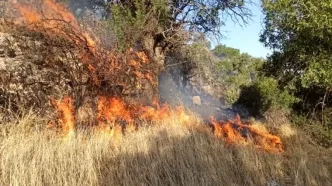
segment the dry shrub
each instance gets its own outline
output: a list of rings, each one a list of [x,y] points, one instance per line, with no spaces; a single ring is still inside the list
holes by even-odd
[[[280,127],[282,125],[291,123],[289,121],[290,111],[285,109],[275,108],[271,108],[264,113],[265,122],[274,127]]]
[[[71,12],[60,3],[56,3],[52,0],[37,0],[31,1],[20,0],[7,2],[6,6],[5,19],[0,21],[0,48],[4,48],[0,57],[4,64],[0,64],[0,70],[3,75],[0,78],[0,108],[16,110],[20,107],[29,108],[33,107],[42,114],[49,115],[49,98],[59,99],[64,95],[75,97],[75,110],[83,105],[85,100],[101,95],[123,96],[146,95],[151,100],[156,95],[157,87],[157,72],[156,65],[144,51],[127,48],[122,54],[100,43],[106,40],[102,21],[90,26],[82,27]],[[83,20],[87,23],[93,21]],[[94,29],[88,29],[94,25]]]
[[[75,135],[70,138],[65,138],[55,132],[44,127],[45,121],[31,114],[29,114],[12,123],[1,123],[0,128],[0,185],[69,185],[196,185],[266,185],[276,183],[280,185],[331,185],[331,173],[332,169],[331,152],[309,144],[303,135],[295,135],[290,138],[283,138],[285,149],[285,154],[273,154],[260,151],[251,146],[237,145],[228,145],[214,137],[207,127],[201,124],[199,120],[195,119],[188,125],[181,124],[176,117],[172,117],[144,128],[134,133],[128,133],[120,138],[115,138],[100,132],[77,131]]]
[[[280,135],[282,135],[284,137],[291,137],[297,134],[296,133],[297,131],[289,124],[287,123],[285,124],[280,125],[279,130]]]

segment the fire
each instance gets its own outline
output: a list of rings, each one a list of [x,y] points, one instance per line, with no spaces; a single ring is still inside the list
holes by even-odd
[[[142,79],[148,80],[154,87],[158,82],[156,77],[152,72],[153,67],[150,63],[149,57],[145,52],[135,51],[131,48],[126,51],[122,55],[106,50],[99,46],[97,41],[93,39],[89,33],[82,29],[72,13],[63,5],[52,0],[41,0],[38,8],[32,6],[25,3],[19,3],[12,1],[13,8],[16,9],[21,16],[14,21],[17,25],[24,26],[30,30],[40,32],[48,36],[54,37],[60,37],[67,40],[81,50],[78,52],[79,60],[86,64],[95,85],[100,85],[101,80],[107,79],[115,85],[126,85],[126,82],[134,76],[137,84],[143,83]],[[97,105],[97,114],[96,129],[107,135],[118,138],[125,132],[133,132],[139,129],[141,120],[152,125],[166,119],[176,116],[179,123],[190,123],[191,117],[185,112],[183,107],[179,107],[173,111],[168,104],[159,105],[156,101],[152,106],[134,105],[128,105],[122,99],[114,97],[99,97]],[[270,152],[283,152],[282,142],[279,137],[271,134],[267,131],[261,130],[242,122],[239,116],[233,120],[225,122],[219,122],[214,119],[211,119],[214,135],[218,138],[224,139],[228,144],[246,144],[253,143],[259,148],[263,149]],[[69,97],[65,97],[59,101],[51,100],[57,110],[61,127],[65,133],[73,134],[75,127],[75,117],[73,104],[73,100]],[[53,127],[52,122],[49,127]]]
[[[79,25],[73,14],[69,11],[62,5],[54,2],[51,0],[42,0],[41,5],[41,10],[37,10],[40,8],[34,7],[31,3],[30,5],[23,3],[19,3],[17,2],[13,3],[14,7],[18,10],[22,17],[20,17],[21,21],[31,23],[29,24],[38,23],[42,23],[44,27],[45,28],[49,28],[57,26],[59,26],[62,24],[68,24],[75,28],[75,29],[79,29]]]
[[[24,6],[19,6],[18,9],[23,16],[24,16],[25,20],[29,23],[35,23],[40,21],[41,20],[41,16],[35,11],[31,10]]]
[[[242,123],[239,114],[235,119],[225,122],[219,122],[212,118],[210,120],[212,124],[214,131],[214,135],[218,138],[225,139],[226,142],[230,144],[236,144],[240,143],[245,144],[253,143],[259,148],[261,148],[269,152],[280,152],[280,153],[284,152],[283,147],[281,140],[278,136],[271,134],[267,131],[256,128],[251,125]]]
[[[149,64],[149,59],[147,55],[143,52],[137,52],[137,55],[138,57],[142,62],[147,64],[148,62]]]
[[[64,7],[60,4],[56,3],[51,0],[44,0],[45,6],[46,7],[50,10],[52,10],[61,17],[64,21],[68,22],[73,23],[73,25],[77,28],[78,28],[78,24],[73,14],[71,13]]]
[[[13,7],[17,10],[21,17],[16,18],[15,22],[20,25],[27,26],[29,29],[39,31],[52,36],[60,36],[77,44],[82,44],[85,42],[87,46],[91,52],[95,52],[94,47],[96,46],[96,42],[87,32],[83,32],[80,27],[78,22],[72,13],[65,7],[62,4],[54,2],[53,0],[42,0],[39,8],[33,6],[25,3],[12,2]]]
[[[157,108],[152,107],[148,106],[142,107],[139,112],[141,113],[140,118],[140,119],[149,121],[153,121],[156,122],[166,118],[170,116],[171,112],[170,107],[166,104],[165,104],[161,106],[157,105]]]
[[[141,121],[145,121],[149,123],[156,122],[169,118],[172,114],[172,111],[169,106],[170,105],[164,104],[160,107],[158,103],[155,106],[129,105],[119,98],[113,97],[106,98],[101,96],[98,100],[97,107],[97,128],[101,129],[107,133],[114,135],[114,132],[120,132],[119,127],[124,129],[127,132],[132,132],[137,130],[137,123]],[[65,97],[59,101],[51,100],[56,109],[59,114],[59,122],[64,132],[72,132],[74,129],[74,113],[73,108],[72,101],[69,97]],[[176,117],[180,119],[180,123],[184,123],[189,121],[190,117],[184,111],[183,107],[178,107],[176,114]]]
[[[114,122],[118,120],[123,120],[127,122],[127,123],[131,123],[133,121],[132,116],[127,106],[121,99],[112,97],[110,98],[100,97],[98,101],[98,122],[101,123],[110,122]]]
[[[59,122],[61,126],[65,133],[67,133],[70,135],[74,133],[74,125],[75,119],[74,115],[73,100],[69,97],[64,97],[61,101],[51,100],[52,104],[55,106],[59,116]]]
[[[129,78],[132,84],[141,84],[149,82],[155,87],[157,84],[157,79],[150,69],[154,69],[153,65],[150,64],[150,59],[146,52],[140,51],[136,51],[131,48],[125,50],[123,54],[108,50],[102,47],[97,36],[90,31],[89,26],[85,30],[76,19],[75,17],[64,5],[53,0],[39,0],[38,4],[33,1],[29,3],[25,1],[10,1],[11,10],[14,15],[13,22],[15,22],[15,27],[22,27],[28,30],[40,33],[51,38],[59,38],[67,40],[69,45],[75,47],[75,52],[74,54],[78,61],[86,66],[89,71],[90,76],[94,85],[99,86],[103,80],[109,80],[116,84],[129,84],[128,82]],[[132,82],[134,79],[135,83]]]
[[[159,102],[154,102],[153,106],[129,105],[119,98],[113,97],[101,97],[98,98],[97,109],[97,117],[96,128],[103,134],[112,137],[116,140],[119,140],[124,133],[131,133],[137,131],[142,121],[147,124],[155,124],[163,120],[175,117],[178,122],[187,126],[189,125],[192,118],[186,113],[183,107],[178,107],[172,110],[168,104],[159,105]],[[210,120],[214,135],[219,139],[223,139],[229,144],[253,144],[258,148],[270,152],[284,153],[284,152],[281,140],[278,136],[271,134],[266,130],[260,129],[251,125],[248,123],[243,123],[238,115],[234,120],[230,120],[226,122],[219,122],[212,118]],[[64,132],[70,134],[74,133],[74,116],[72,98],[66,97],[59,101],[52,101],[58,111],[59,117],[59,122]]]

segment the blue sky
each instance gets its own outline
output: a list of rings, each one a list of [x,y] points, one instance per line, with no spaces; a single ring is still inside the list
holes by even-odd
[[[263,24],[262,23],[264,18],[259,5],[260,0],[254,0],[256,5],[250,5],[249,8],[251,9],[253,16],[251,20],[248,25],[241,27],[239,24],[235,23],[231,20],[227,20],[226,25],[222,29],[223,34],[225,38],[218,42],[227,46],[239,49],[243,53],[245,52],[253,56],[257,57],[261,57],[265,58],[271,51],[263,46],[263,44],[259,42],[259,35],[263,28]],[[219,43],[212,42],[214,46]]]

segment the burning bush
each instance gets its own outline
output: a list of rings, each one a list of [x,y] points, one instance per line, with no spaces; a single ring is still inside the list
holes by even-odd
[[[144,51],[138,51],[134,49],[128,49],[122,53],[104,49],[97,36],[85,30],[70,12],[62,4],[49,0],[42,0],[37,4],[33,4],[22,1],[11,1],[6,4],[5,19],[1,22],[0,39],[4,49],[3,54],[4,62],[0,63],[0,69],[4,74],[0,80],[0,90],[1,94],[0,103],[6,108],[17,111],[20,107],[27,108],[34,107],[35,110],[43,111],[50,97],[59,98],[63,95],[69,95],[75,99],[74,111],[79,108],[88,97],[116,95],[123,96],[144,95],[148,96],[151,102],[156,93],[157,81],[154,64],[150,62],[150,57],[146,55]]]

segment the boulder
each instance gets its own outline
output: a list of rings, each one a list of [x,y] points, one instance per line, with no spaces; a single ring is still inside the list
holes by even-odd
[[[200,96],[193,96],[192,99],[193,104],[196,105],[201,105],[201,100]]]

